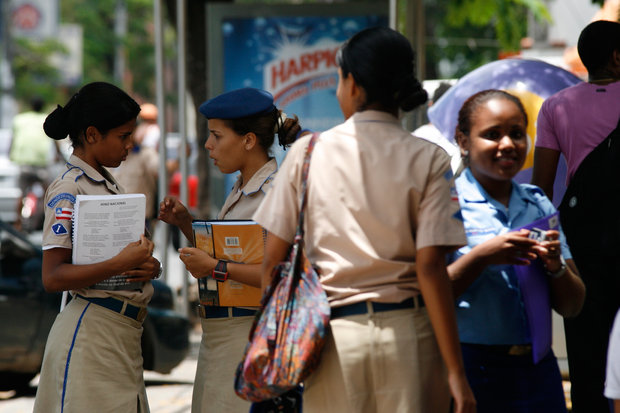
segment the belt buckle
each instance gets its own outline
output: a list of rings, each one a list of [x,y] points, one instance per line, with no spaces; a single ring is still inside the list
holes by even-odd
[[[197,308],[197,312],[199,317],[205,319],[206,319],[206,310],[205,306],[201,305],[198,305]]]
[[[507,354],[513,356],[523,356],[531,353],[532,348],[531,345],[512,345],[509,349]]]
[[[138,322],[143,322],[146,317],[148,313],[147,307],[140,307],[136,318]]]

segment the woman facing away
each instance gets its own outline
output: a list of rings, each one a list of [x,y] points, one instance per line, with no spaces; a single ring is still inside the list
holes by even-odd
[[[198,110],[208,119],[210,134],[205,146],[214,162],[222,173],[240,173],[217,218],[223,220],[250,219],[270,188],[278,168],[275,160],[269,153],[277,132],[279,144],[285,147],[294,141],[301,129],[296,118],[289,118],[274,106],[273,97],[267,91],[251,88],[244,88],[225,93],[203,103]],[[238,397],[234,391],[235,372],[247,343],[256,308],[212,306],[200,307],[201,322],[203,333],[199,354],[192,403],[192,412],[238,413],[250,410],[250,403]],[[213,277],[217,266],[217,279],[222,282],[222,277],[256,287],[260,286],[261,264],[245,264],[216,260],[198,248],[180,248],[180,258],[194,278]],[[166,197],[160,206],[159,219],[179,227],[188,240],[193,243],[192,217],[187,209],[178,199]]]
[[[409,111],[426,101],[427,96],[414,74],[414,53],[407,39],[396,31],[385,28],[373,28],[359,32],[345,43],[337,58],[339,78],[337,96],[346,122],[320,134],[310,162],[304,242],[309,259],[320,268],[322,285],[328,296],[332,312],[330,330],[319,367],[304,384],[304,413],[425,412],[448,412],[452,393],[458,413],[475,411],[475,401],[466,380],[459,347],[451,288],[445,265],[445,254],[466,243],[457,200],[450,197],[453,183],[448,155],[441,148],[424,140],[414,138],[402,126],[398,118],[399,110]],[[290,150],[273,185],[253,218],[268,231],[263,268],[263,287],[270,285],[272,268],[284,259],[295,235],[299,210],[302,165],[309,138],[301,138]]]
[[[562,380],[554,354],[551,349],[539,363],[533,364],[532,341],[523,296],[515,266],[530,264],[539,257],[547,274],[534,274],[548,278],[552,308],[565,317],[576,316],[583,305],[585,290],[561,231],[551,230],[546,231],[547,240],[541,242],[528,237],[530,230],[519,228],[557,212],[540,187],[515,182],[513,178],[521,170],[527,154],[527,114],[518,98],[501,90],[488,90],[477,93],[466,100],[459,112],[456,136],[466,167],[456,182],[468,243],[452,255],[448,269],[457,299],[457,322],[467,377],[476,397],[479,412],[566,412]]]
[[[95,411],[105,413],[149,411],[143,376],[141,345],[142,325],[153,290],[150,280],[159,276],[160,264],[152,255],[154,244],[142,235],[140,240],[129,244],[114,257],[99,263],[80,265],[72,264],[72,220],[65,218],[72,213],[77,195],[112,195],[124,192],[105,168],[119,166],[132,148],[132,136],[140,108],[132,98],[115,86],[101,81],[84,85],[64,107],[58,106],[46,119],[44,129],[47,135],[58,141],[69,135],[73,146],[73,153],[66,165],[66,170],[52,182],[45,195],[45,222],[44,226],[42,279],[46,291],[70,291],[73,298],[57,317],[48,336],[34,408],[36,413]],[[140,288],[127,290],[103,290],[90,287],[117,274],[125,275],[128,281],[137,282]]]

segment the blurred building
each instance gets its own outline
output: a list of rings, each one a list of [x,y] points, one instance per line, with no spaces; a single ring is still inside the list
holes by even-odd
[[[606,0],[603,7],[593,4],[591,0],[545,0],[553,22],[538,22],[532,17],[528,23],[529,37],[523,40],[521,57],[536,58],[566,69],[585,79],[587,73],[577,54],[576,45],[581,30],[589,23],[596,20],[605,20],[620,21],[620,0]]]

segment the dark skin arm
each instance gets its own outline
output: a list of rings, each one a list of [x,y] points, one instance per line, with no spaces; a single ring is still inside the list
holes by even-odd
[[[122,274],[132,281],[148,281],[158,276],[160,265],[159,261],[152,256],[153,248],[153,243],[142,235],[140,240],[129,244],[117,255],[107,260],[98,263],[83,265],[72,264],[72,250],[67,248],[55,248],[43,251],[42,279],[45,290],[49,292],[61,291],[84,288],[106,279],[114,275]]]
[[[550,279],[551,303],[554,310],[564,317],[573,317],[579,314],[583,305],[585,298],[585,286],[579,275],[579,274],[573,259],[566,260],[567,270],[563,276],[555,279]],[[536,252],[543,262],[547,270],[553,273],[558,271],[561,267],[560,254],[552,254],[551,251],[560,251],[559,231],[551,230],[546,232],[549,240],[538,244],[535,248]]]
[[[160,203],[159,215],[158,215],[157,219],[179,228],[190,243],[193,244],[193,238],[192,223],[193,217],[185,206],[176,198],[168,196]]]
[[[531,183],[540,187],[551,201],[553,198],[553,185],[555,180],[560,154],[560,152],[549,148],[535,147],[534,158],[533,173]]]
[[[178,199],[171,197],[166,197],[160,204],[160,210],[158,219],[180,228],[187,240],[194,245],[192,223],[193,218],[187,209]],[[187,247],[179,249],[179,257],[193,277],[197,279],[210,276],[218,261],[210,256],[204,251],[197,248]],[[236,263],[228,262],[227,267],[230,279],[255,287],[260,287],[261,264],[250,264]]]
[[[179,249],[179,257],[193,277],[197,279],[210,276],[218,261],[210,256],[204,251],[197,248],[186,247]],[[261,285],[261,274],[262,264],[249,264],[228,262],[227,266],[227,270],[229,274],[229,279],[259,288]]]
[[[458,337],[454,304],[450,283],[444,262],[445,255],[449,252],[449,248],[433,246],[423,248],[417,251],[416,260],[416,271],[420,286],[441,354],[448,370],[448,381],[451,393],[455,402],[455,412],[476,412],[476,402],[472,391],[466,379]]]
[[[527,237],[529,231],[523,229],[519,232],[511,232],[494,237],[480,244],[448,266],[448,273],[452,281],[453,290],[456,297],[462,294],[477,278],[487,266],[495,264],[524,265],[529,265],[532,260],[540,257],[548,271],[555,272],[561,268],[560,254],[550,254],[550,249],[560,250],[559,231],[550,230],[546,232],[550,240],[540,243]],[[562,277],[549,280],[551,293],[551,303],[554,310],[564,317],[571,317],[577,315],[582,308],[585,297],[585,287],[572,260],[567,260],[567,271]]]
[[[449,372],[448,377],[451,392],[455,400],[455,411],[460,413],[475,412],[475,399],[466,379],[459,346],[452,296],[443,258],[448,250],[440,247],[428,247],[418,251],[416,261],[419,282],[426,304],[440,350]],[[263,292],[271,284],[273,268],[285,259],[291,244],[272,233],[268,233],[265,248],[262,276],[262,286]]]
[[[448,266],[448,274],[452,282],[452,288],[455,297],[459,297],[478,277],[487,266],[495,264],[529,265],[530,260],[536,259],[537,255],[533,248],[536,244],[535,240],[527,238],[528,230],[523,230],[520,232],[510,232],[497,236],[477,245],[468,253],[462,256]]]

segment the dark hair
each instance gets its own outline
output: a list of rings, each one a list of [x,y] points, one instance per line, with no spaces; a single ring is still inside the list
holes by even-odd
[[[140,107],[137,102],[121,89],[111,84],[103,82],[93,82],[82,87],[79,92],[72,96],[64,107],[58,105],[56,109],[47,116],[44,125],[44,132],[53,139],[60,140],[69,135],[75,149],[83,144],[86,130],[89,126],[95,126],[100,133],[104,135],[110,130],[136,118],[140,111]]]
[[[342,46],[337,55],[337,62],[344,76],[351,74],[358,85],[362,87],[366,93],[366,102],[360,109],[364,109],[371,104],[378,103],[387,109],[400,108],[404,111],[409,111],[426,102],[429,97],[415,76],[414,62],[415,58],[413,50],[409,42],[403,35],[392,29],[381,27],[376,27],[363,30],[354,35]]]
[[[432,97],[432,102],[435,103],[453,86],[449,83],[445,82],[441,82],[435,90]]]
[[[42,98],[38,96],[36,96],[30,99],[30,105],[33,111],[37,112],[41,112],[43,108],[44,104],[44,102]]]
[[[577,48],[580,57],[584,65],[590,74],[599,70],[604,69],[609,62],[614,50],[620,50],[620,23],[618,22],[600,20],[591,23],[584,28],[579,36]]]
[[[495,98],[506,99],[516,104],[523,115],[526,127],[528,123],[527,114],[523,105],[519,98],[502,90],[494,89],[487,89],[479,92],[469,97],[463,104],[458,113],[458,120],[456,128],[456,136],[458,136],[458,132],[462,132],[465,136],[469,136],[471,129],[471,123],[473,114],[479,106]]]
[[[224,123],[238,135],[243,135],[251,132],[256,135],[261,146],[267,153],[274,142],[275,135],[277,132],[279,145],[285,148],[294,142],[298,133],[301,129],[298,118],[295,114],[293,118],[281,119],[282,112],[275,107],[271,112],[233,119],[223,119]]]

